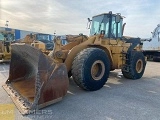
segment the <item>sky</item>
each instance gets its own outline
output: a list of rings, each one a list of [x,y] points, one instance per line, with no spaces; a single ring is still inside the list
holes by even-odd
[[[73,34],[76,35],[81,33],[89,35],[89,31],[87,28],[87,18],[92,18],[92,16],[97,15],[103,13],[108,13],[110,10],[113,13],[121,13],[121,15],[125,17],[123,21],[126,24],[124,32],[124,35],[128,36],[144,38],[148,38],[151,37],[151,33],[158,24],[160,24],[160,9],[159,11],[160,4],[160,0],[0,0],[0,27],[4,27],[7,20],[9,21],[8,24],[10,28],[20,29],[30,31],[39,32],[43,33],[54,34],[55,31],[59,35]]]

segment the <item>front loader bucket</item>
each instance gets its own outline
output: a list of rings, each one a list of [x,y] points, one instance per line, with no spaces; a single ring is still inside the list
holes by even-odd
[[[62,97],[66,95],[69,83],[67,71],[66,67],[64,63],[54,63],[52,58],[49,57],[44,54],[39,50],[29,45],[21,44],[14,44],[13,46],[12,44],[11,59],[9,74],[9,77],[3,87],[10,96],[17,107],[22,114],[27,114],[31,113],[37,109],[39,109],[59,101],[63,98]]]

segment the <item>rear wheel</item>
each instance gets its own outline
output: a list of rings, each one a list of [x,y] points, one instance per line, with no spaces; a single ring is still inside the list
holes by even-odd
[[[126,65],[123,69],[122,67],[122,72],[124,77],[130,79],[138,79],[142,77],[145,69],[146,63],[145,58],[142,52],[138,51],[135,51],[131,52],[131,53],[128,58],[128,62],[127,60]]]
[[[83,50],[75,57],[75,58],[73,62],[72,69],[72,75],[73,79],[77,85],[83,89],[92,91],[97,90],[103,87],[103,86],[106,82],[109,75],[110,67],[110,63],[109,59],[107,55],[102,49],[96,48],[88,48]]]

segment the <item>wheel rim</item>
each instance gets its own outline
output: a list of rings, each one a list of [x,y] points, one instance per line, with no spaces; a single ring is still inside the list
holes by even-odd
[[[103,76],[105,71],[105,67],[104,63],[100,60],[98,60],[94,62],[91,68],[91,75],[94,80],[100,80]]]
[[[140,59],[139,59],[136,64],[136,69],[137,73],[138,73],[142,72],[143,68],[143,61]]]

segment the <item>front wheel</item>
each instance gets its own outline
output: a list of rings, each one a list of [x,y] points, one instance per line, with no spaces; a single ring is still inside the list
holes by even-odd
[[[75,57],[75,58],[72,65],[72,75],[73,79],[77,85],[83,89],[91,91],[97,90],[103,87],[103,86],[106,82],[108,78],[110,69],[110,61],[107,55],[102,49],[96,48],[88,48],[83,50]]]
[[[129,56],[128,58],[128,62],[127,60],[126,65],[123,69],[122,67],[122,73],[125,78],[132,79],[139,79],[143,76],[146,64],[145,58],[142,52],[138,51],[134,51],[132,52],[127,56]]]

